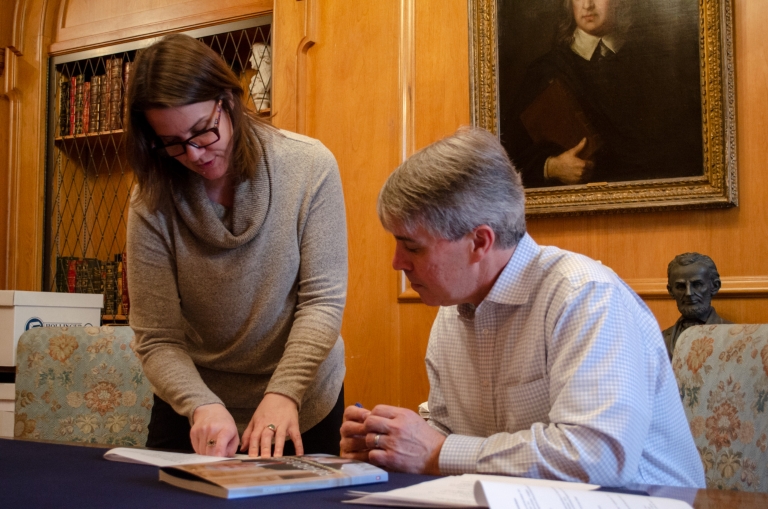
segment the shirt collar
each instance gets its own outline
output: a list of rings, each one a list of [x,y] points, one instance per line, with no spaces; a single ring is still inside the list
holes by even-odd
[[[540,252],[540,246],[526,233],[518,244],[511,258],[494,284],[491,290],[484,300],[507,305],[519,305],[529,301],[531,286],[530,280],[535,276],[533,268]]]
[[[581,28],[576,28],[574,35],[574,39],[570,49],[586,60],[590,60],[594,52],[597,48],[601,40],[609,49],[615,53],[619,51],[624,44],[625,40],[622,36],[614,33],[601,37],[594,36],[585,32]]]
[[[538,244],[526,233],[517,245],[513,254],[486,297],[477,308],[472,304],[468,303],[460,304],[455,308],[460,317],[470,320],[474,318],[476,310],[487,306],[486,302],[491,302],[504,305],[522,305],[528,301],[534,284],[533,280],[536,276],[535,264],[541,250]]]

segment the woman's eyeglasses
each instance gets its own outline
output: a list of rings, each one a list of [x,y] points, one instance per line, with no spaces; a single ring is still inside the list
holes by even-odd
[[[207,147],[219,141],[220,135],[218,127],[221,115],[221,108],[222,100],[217,101],[217,115],[213,127],[200,132],[189,138],[187,140],[165,144],[158,140],[154,142],[153,149],[160,154],[169,157],[178,157],[186,154],[186,146],[189,145],[198,149]]]

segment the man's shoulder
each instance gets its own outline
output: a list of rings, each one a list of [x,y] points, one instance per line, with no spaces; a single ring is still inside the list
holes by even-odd
[[[542,246],[538,261],[538,265],[541,271],[542,279],[550,281],[559,280],[567,281],[572,285],[578,287],[590,282],[616,284],[619,279],[614,271],[600,262],[584,255],[566,250],[553,246]]]

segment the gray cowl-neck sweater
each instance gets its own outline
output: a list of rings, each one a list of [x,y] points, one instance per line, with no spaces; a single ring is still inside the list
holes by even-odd
[[[128,283],[131,301],[131,325],[137,336],[137,352],[154,392],[191,421],[195,409],[203,404],[224,403],[242,431],[266,392],[284,394],[298,403],[302,433],[323,419],[335,405],[345,374],[343,339],[339,336],[347,286],[347,247],[344,202],[338,169],[334,157],[319,141],[288,132],[259,129],[264,154],[254,178],[238,185],[231,211],[209,200],[201,177],[193,173],[184,188],[174,188],[173,209],[152,211],[134,197],[129,213],[127,247]]]

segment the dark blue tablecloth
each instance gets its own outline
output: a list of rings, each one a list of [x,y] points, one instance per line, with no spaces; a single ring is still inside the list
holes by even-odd
[[[434,478],[429,476],[402,474],[390,474],[390,481],[385,483],[231,500],[222,499],[181,489],[158,481],[158,467],[109,461],[102,458],[106,449],[65,444],[56,444],[0,439],[0,508],[122,508],[206,508],[225,507],[232,509],[247,507],[270,508],[351,508],[340,501],[351,498],[344,494],[351,489],[366,491],[383,491],[407,486]]]

